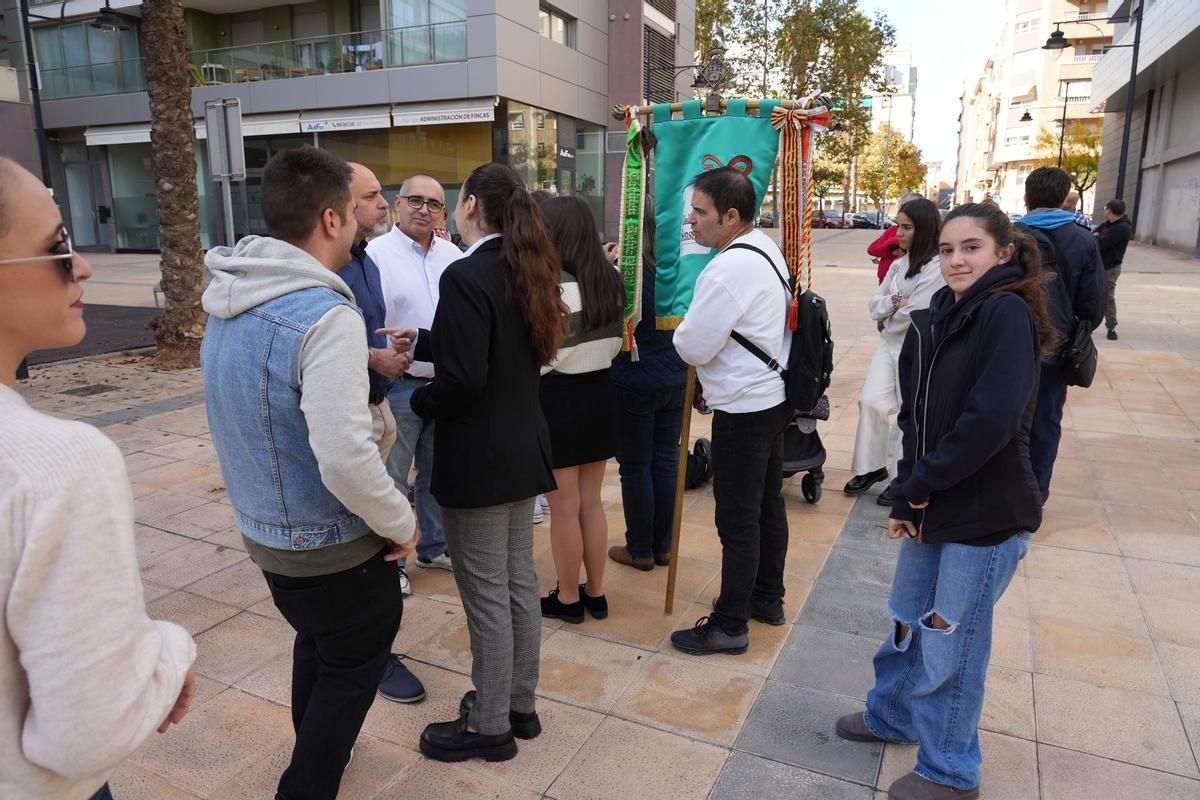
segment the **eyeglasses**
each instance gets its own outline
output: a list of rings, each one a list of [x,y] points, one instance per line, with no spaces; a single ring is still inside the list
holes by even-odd
[[[75,278],[74,271],[74,259],[76,255],[71,238],[64,225],[60,230],[61,238],[55,247],[64,248],[67,252],[49,253],[44,255],[0,260],[0,265],[31,263],[50,261],[60,261],[69,281],[74,282]]]
[[[420,195],[403,196],[409,208],[414,210],[418,210],[425,206],[433,213],[437,213],[441,211],[445,208],[445,203],[435,199],[425,198]]]

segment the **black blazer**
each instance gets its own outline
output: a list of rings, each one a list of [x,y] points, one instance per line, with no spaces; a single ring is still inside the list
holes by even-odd
[[[474,253],[449,265],[440,279],[440,297],[431,330],[419,333],[415,351],[415,359],[433,362],[436,377],[411,395],[411,407],[421,418],[435,420],[431,492],[440,505],[453,508],[478,508],[523,500],[555,488],[548,429],[539,404],[540,369],[521,308],[510,286],[499,238],[484,242]]]

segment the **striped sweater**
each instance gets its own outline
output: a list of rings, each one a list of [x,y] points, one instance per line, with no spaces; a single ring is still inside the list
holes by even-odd
[[[583,332],[583,300],[580,287],[574,275],[564,270],[561,279],[562,298],[568,307],[570,314],[569,332],[552,363],[542,369],[542,374],[552,373],[561,374],[581,374],[608,369],[613,359],[620,350],[622,341],[622,319],[620,315],[608,324],[587,332]]]

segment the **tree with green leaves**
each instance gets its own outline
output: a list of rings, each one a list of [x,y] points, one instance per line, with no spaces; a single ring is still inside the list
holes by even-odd
[[[1079,192],[1081,198],[1096,185],[1101,149],[1101,121],[1093,119],[1068,119],[1065,134],[1062,140],[1062,153],[1061,168],[1070,174],[1074,190]],[[1036,135],[1034,146],[1040,165],[1053,166],[1060,165],[1058,156],[1060,144],[1059,132],[1044,127]]]
[[[696,0],[695,63],[700,64],[704,63],[713,45],[725,43],[724,38],[733,20],[728,0]]]
[[[818,90],[832,101],[836,130],[823,137],[823,147],[834,161],[847,163],[860,153],[870,136],[870,107],[863,105],[863,98],[870,94],[887,94],[890,89],[885,79],[883,60],[886,51],[895,45],[895,28],[881,11],[870,17],[859,7],[858,0],[789,0],[780,30],[777,56],[781,65],[783,87],[788,96],[799,96]],[[849,183],[845,181],[844,202],[849,207]]]
[[[921,191],[927,170],[923,163],[920,149],[897,131],[884,124],[879,131],[872,134],[859,158],[858,175],[858,190],[872,199],[878,211],[884,213],[889,199],[900,195],[907,191]]]
[[[823,200],[835,189],[841,187],[848,182],[846,165],[832,162],[824,154],[819,154],[814,160],[811,176],[813,196],[820,201],[817,207],[823,207]]]
[[[736,96],[775,97],[782,95],[783,73],[779,66],[782,27],[784,20],[783,3],[778,0],[727,0],[725,5],[731,18],[737,22],[736,28],[726,31],[726,43],[729,47],[728,60],[734,72],[729,83],[730,92]]]

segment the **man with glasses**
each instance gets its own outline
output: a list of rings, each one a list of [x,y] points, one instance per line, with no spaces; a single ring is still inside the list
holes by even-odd
[[[428,175],[418,174],[406,179],[395,199],[396,223],[388,233],[368,243],[367,254],[379,268],[385,307],[385,327],[401,329],[431,328],[439,297],[439,280],[447,266],[462,256],[462,252],[449,241],[435,235],[435,229],[444,224],[445,194],[439,182]],[[430,492],[434,422],[421,420],[411,409],[410,396],[434,377],[434,368],[430,362],[415,361],[389,391],[389,401],[396,420],[397,439],[387,459],[388,472],[403,491],[409,491],[409,473],[415,459],[416,470],[415,491],[416,515],[421,536],[417,549],[417,565],[424,568],[452,569],[443,532],[440,510]],[[408,592],[406,576],[401,580]]]

